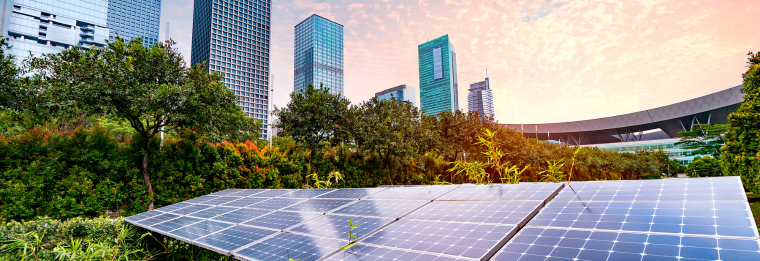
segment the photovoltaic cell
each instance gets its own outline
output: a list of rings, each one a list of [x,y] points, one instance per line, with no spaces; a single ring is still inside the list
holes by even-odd
[[[276,197],[280,196],[297,191],[299,190],[295,189],[273,189],[266,191],[262,192],[255,195],[257,197]]]
[[[282,230],[303,222],[317,217],[322,215],[322,214],[315,213],[295,212],[281,211],[278,211],[265,215],[243,223],[245,225],[256,226],[266,228],[277,229]]]
[[[222,215],[227,213],[238,209],[239,208],[223,207],[213,207],[208,209],[207,209],[197,212],[190,214],[190,216],[202,218],[211,218],[217,216]]]
[[[161,223],[172,219],[180,217],[180,215],[173,214],[167,213],[163,213],[165,214],[158,215],[135,222],[137,224],[145,226],[151,226],[155,224]]]
[[[530,225],[539,226],[564,227],[591,229],[622,230],[646,232],[681,233],[688,234],[730,236],[753,237],[757,236],[757,229],[753,223],[753,217],[747,203],[735,202],[612,202],[577,202],[551,202],[531,221]]]
[[[310,200],[303,202],[297,204],[292,206],[283,210],[291,211],[312,212],[325,213],[355,201],[354,200],[334,199],[310,199]]]
[[[188,225],[198,222],[202,221],[204,219],[183,216],[183,217],[176,218],[168,221],[164,222],[151,226],[153,228],[164,232],[168,232]]]
[[[155,210],[151,211],[145,212],[139,214],[133,215],[129,217],[125,218],[125,220],[131,223],[132,223],[145,219],[157,216],[165,213],[163,212]]]
[[[224,197],[219,197],[214,199],[208,200],[201,203],[200,204],[217,206],[221,205],[234,201],[241,199],[242,199],[242,197],[222,196]]]
[[[272,199],[255,204],[248,206],[248,208],[267,209],[274,210],[278,210],[283,209],[296,204],[306,201],[306,199],[286,198],[272,198]]]
[[[334,211],[331,213],[342,214],[346,214],[366,216],[381,217],[399,218],[416,209],[430,202],[427,201],[417,200],[415,201],[409,200],[361,200],[358,202]]]
[[[228,195],[231,196],[240,196],[242,197],[255,196],[255,195],[269,190],[267,189],[243,189],[235,193]]]
[[[182,238],[189,240],[193,240],[209,234],[214,233],[233,226],[233,224],[226,223],[208,220],[206,220],[187,226],[169,232],[169,234]]]
[[[255,197],[245,197],[247,198],[242,198],[222,204],[221,206],[238,207],[245,207],[268,200],[272,199],[273,198]]]
[[[433,220],[446,221],[469,222],[480,223],[505,224],[522,225],[530,214],[538,210],[538,208],[542,203],[542,201],[433,201],[403,218],[408,219]]]
[[[243,208],[245,209],[240,209],[221,215],[211,218],[211,220],[223,221],[238,224],[255,218],[260,217],[273,212],[273,211],[269,210],[253,209],[247,209]]]
[[[371,232],[395,220],[394,219],[386,218],[365,217],[351,216],[351,223],[349,220],[349,216],[337,215],[324,215],[308,221],[294,228],[286,230],[289,231],[338,239],[343,239],[348,240],[348,235],[350,231],[350,224],[360,224],[353,229],[352,233],[359,238],[367,235]]]
[[[426,186],[404,187],[392,187],[369,196],[367,199],[388,199],[411,200],[433,200],[450,191],[458,187],[450,185],[445,186],[435,185],[437,186]]]
[[[543,201],[547,200],[549,196],[558,190],[562,184],[556,183],[521,183],[519,184],[513,184],[491,185],[486,186],[482,185],[462,185],[437,199],[438,200],[538,200]]]
[[[193,205],[191,206],[190,206],[178,209],[171,212],[170,213],[181,215],[185,215],[199,211],[207,209],[213,207],[209,205]]]
[[[228,189],[221,191],[210,194],[208,195],[219,196],[229,196],[236,193],[243,191],[246,191],[246,189]]]
[[[279,197],[290,198],[311,198],[326,194],[337,190],[335,189],[300,189],[302,190],[297,190],[291,193],[284,194]]]
[[[185,202],[180,202],[178,203],[177,203],[166,206],[156,209],[156,210],[164,212],[170,212],[179,209],[187,207],[192,205]]]
[[[623,233],[525,227],[493,257],[493,261],[534,260],[641,260],[643,261],[656,260],[760,260],[760,247],[757,240],[717,238],[668,235]]]
[[[353,188],[349,189],[340,189],[336,191],[326,194],[318,196],[317,198],[330,198],[343,199],[341,198],[350,199],[358,199],[363,198],[378,192],[379,192],[384,190],[388,188]]]
[[[376,246],[364,245],[359,243],[324,260],[339,261],[357,261],[380,260],[385,260],[389,261],[394,260],[432,261],[445,261],[472,260],[444,256],[436,254],[424,253],[417,252],[406,250],[388,248]]]
[[[184,201],[184,203],[190,203],[194,204],[203,203],[203,202],[218,198],[218,196],[208,195],[204,195],[206,196],[203,196]]]
[[[242,226],[238,225],[209,235],[198,239],[193,242],[194,243],[205,245],[225,252],[229,252],[279,232],[275,230],[272,230]]]
[[[280,233],[275,236],[255,244],[233,252],[233,256],[249,260],[284,260],[315,261],[334,252],[340,248],[346,245],[346,242],[333,239],[285,233]]]
[[[738,177],[715,177],[713,178],[671,179],[591,182],[576,182],[566,183],[569,189],[564,189],[555,197],[553,201],[680,201],[727,201],[731,200],[740,201],[747,201],[741,181]]]
[[[451,222],[406,220],[401,219],[390,225],[362,240],[364,244],[376,245],[421,251],[432,253],[437,253],[461,257],[481,259],[509,235],[514,233],[516,227],[512,225],[494,225]]]

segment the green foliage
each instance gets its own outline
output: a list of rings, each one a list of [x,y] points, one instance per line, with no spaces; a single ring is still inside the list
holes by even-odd
[[[345,250],[351,247],[358,242],[359,237],[358,235],[354,235],[353,230],[361,223],[354,223],[352,219],[349,211],[348,215],[349,223],[349,233],[347,233],[348,238],[348,242],[346,246],[340,247],[340,250]]]
[[[708,156],[703,157],[695,157],[693,161],[689,163],[685,170],[686,174],[695,177],[699,177],[720,176],[722,175],[721,171],[720,162],[719,160]]]
[[[489,129],[485,129],[484,134],[485,138],[478,135],[478,142],[474,143],[477,144],[484,145],[486,148],[484,152],[480,152],[488,158],[487,166],[489,166],[493,168],[497,171],[499,180],[505,181],[505,179],[510,180],[510,183],[515,184],[519,183],[519,178],[517,181],[515,176],[510,179],[502,177],[504,174],[502,170],[507,167],[502,164],[502,158],[508,154],[502,151],[496,144],[494,140],[495,132],[493,132]],[[505,170],[504,172],[509,172],[509,170]],[[512,166],[516,170],[516,166]]]
[[[729,115],[729,128],[725,135],[726,144],[722,149],[722,153],[720,158],[722,171],[723,175],[736,175],[741,176],[744,188],[756,194],[760,194],[760,78],[760,52],[756,53],[749,52],[748,69],[743,75],[743,86],[741,90],[744,95],[744,101],[736,112]]]
[[[711,155],[717,159],[720,155],[721,146],[725,143],[723,136],[729,127],[724,124],[696,124],[687,132],[679,132],[678,135],[682,139],[675,145],[685,145],[681,148],[688,149],[694,149],[691,153],[699,155],[704,154]]]
[[[489,174],[485,171],[485,167],[489,166],[489,164],[484,162],[476,162],[457,161],[449,163],[454,165],[449,171],[454,173],[455,176],[464,176],[470,181],[476,184],[490,184]]]
[[[564,180],[566,176],[562,170],[562,167],[566,164],[561,162],[565,159],[561,159],[558,161],[547,161],[547,169],[539,172],[539,175],[541,175],[541,182],[550,182],[555,183],[560,182]]]

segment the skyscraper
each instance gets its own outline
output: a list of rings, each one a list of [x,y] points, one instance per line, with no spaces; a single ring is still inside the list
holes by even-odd
[[[294,92],[303,91],[309,84],[313,83],[315,87],[319,87],[321,82],[328,89],[330,94],[343,94],[344,88],[343,55],[343,26],[339,24],[315,14],[314,14],[295,26],[294,51]]]
[[[389,99],[393,97],[399,100],[408,102],[417,107],[417,100],[415,87],[409,86],[405,85],[407,84],[403,84],[398,86],[384,90],[375,94],[380,100]]]
[[[448,35],[443,36],[429,41],[418,46],[419,71],[420,91],[420,107],[426,115],[435,115],[445,111],[455,111],[459,109],[458,100],[458,88],[456,56],[454,48],[449,39]]]
[[[0,6],[0,31],[8,40],[8,44],[13,47],[9,53],[15,56],[18,64],[27,57],[30,51],[36,56],[43,54],[56,53],[73,46],[84,48],[101,47],[105,46],[105,40],[116,35],[112,34],[117,31],[127,39],[138,36],[143,37],[143,44],[150,45],[158,41],[158,32],[161,0],[140,0],[136,1],[118,0],[4,0],[5,5]]]
[[[224,83],[240,98],[239,105],[248,116],[260,119],[263,123],[261,131],[263,139],[267,137],[267,131],[269,103],[269,74],[270,0],[195,0],[191,60],[192,64],[207,62],[211,72],[224,72]]]
[[[126,41],[138,37],[142,37],[142,44],[146,46],[151,46],[159,41],[159,31],[161,7],[161,0],[109,0],[108,8],[107,25],[109,32],[109,40],[114,41],[117,35]]]
[[[489,79],[487,76],[484,81],[474,83],[470,85],[469,93],[468,98],[468,111],[478,111],[480,115],[484,115],[487,117],[494,117],[493,99],[492,92],[490,86]]]

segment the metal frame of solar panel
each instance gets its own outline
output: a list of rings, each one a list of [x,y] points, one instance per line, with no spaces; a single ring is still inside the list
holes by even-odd
[[[571,182],[549,203],[509,242],[491,260],[630,260],[675,260],[695,258],[714,260],[760,260],[760,242],[755,224],[739,177],[714,177],[704,178],[591,182]]]

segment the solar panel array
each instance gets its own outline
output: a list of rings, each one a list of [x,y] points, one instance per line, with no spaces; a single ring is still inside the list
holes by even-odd
[[[740,180],[735,177],[720,178],[558,183],[525,183],[514,185],[487,185],[398,186],[356,189],[320,189],[302,190],[230,189],[164,207],[126,218],[129,223],[242,260],[588,260],[760,260],[760,246],[758,236]],[[351,231],[348,215],[355,226]],[[356,243],[341,251],[350,242]],[[349,230],[357,238],[349,237]]]

